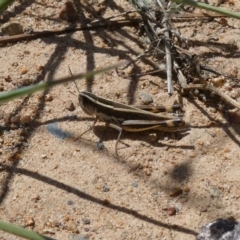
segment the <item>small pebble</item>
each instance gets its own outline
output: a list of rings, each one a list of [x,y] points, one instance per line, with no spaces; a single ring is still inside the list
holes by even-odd
[[[35,202],[35,203],[40,200],[40,197],[37,193],[35,196],[34,194],[31,198],[31,200]]]
[[[138,187],[138,182],[134,182],[130,185],[132,185],[132,187]]]
[[[150,135],[149,133],[149,138],[150,142],[156,142],[156,141],[158,137],[156,133],[151,133]]]
[[[15,155],[14,153],[14,160],[20,160],[21,158],[21,154],[20,153],[16,153]]]
[[[70,201],[67,201],[67,205],[73,205],[73,201],[72,200],[68,200]]]
[[[185,185],[185,186],[182,187],[182,190],[187,193],[190,192],[190,188],[189,187]]]
[[[25,216],[24,219],[25,226],[29,226],[34,227],[35,223],[34,219],[30,216]]]
[[[71,221],[68,221],[66,226],[68,231],[75,232],[77,231],[77,226],[74,222],[70,220]]]
[[[103,150],[104,148],[104,144],[102,142],[98,142],[97,144],[97,148],[100,150]]]
[[[85,225],[90,224],[90,219],[86,218],[83,218],[82,220]]]
[[[46,229],[46,228],[42,230],[42,233],[45,234],[53,234],[51,235],[55,234],[55,231],[51,229]]]
[[[27,124],[29,124],[31,121],[31,116],[29,115],[24,115],[20,117],[20,122],[22,125]]]
[[[48,94],[45,96],[45,100],[50,102],[51,101],[53,100],[53,96],[50,94]]]
[[[104,185],[102,188],[102,191],[105,192],[109,192],[110,190],[110,188]]]
[[[12,80],[10,76],[8,75],[9,76],[5,76],[4,79],[6,82],[11,82]]]
[[[59,18],[68,22],[73,22],[77,20],[78,16],[78,14],[76,10],[73,2],[69,1],[68,1],[61,7],[59,15]]]
[[[19,66],[18,62],[14,62],[13,61],[12,66],[16,67]]]
[[[214,138],[216,136],[216,132],[214,130],[211,130],[207,131],[209,135],[212,135],[210,136]]]
[[[37,72],[38,70],[39,72],[43,70],[44,68],[44,66],[38,66],[37,68]]]
[[[69,236],[69,240],[88,240],[90,239],[86,236],[81,234],[80,234],[73,236]]]
[[[240,111],[235,111],[237,112],[229,112],[228,115],[230,123],[232,123],[239,124],[240,122]]]
[[[21,81],[23,86],[27,86],[31,84],[32,84],[33,80],[31,79],[22,79],[22,81]]]
[[[28,71],[24,65],[21,69],[21,74],[23,75],[27,73]]]
[[[141,98],[142,103],[146,105],[152,103],[153,101],[153,99],[150,93],[146,91],[141,91],[140,96],[140,100]]]
[[[176,197],[182,194],[183,190],[180,188],[177,187],[172,189],[171,190],[169,194],[169,196],[174,197]]]
[[[65,108],[70,111],[74,111],[75,109],[75,107],[72,101],[70,100],[66,103]]]
[[[17,125],[12,123],[11,125],[10,123],[10,128],[13,130],[18,128],[18,126]]]
[[[12,119],[9,121],[13,124],[18,124],[20,120],[20,117],[18,116],[14,116],[10,118]]]
[[[170,216],[176,215],[176,211],[177,212],[175,207],[168,207],[164,209],[167,213],[169,217]]]
[[[136,161],[132,161],[128,163],[128,165],[131,169],[132,170],[136,170],[140,167],[140,163]]]
[[[146,175],[149,176],[151,175],[151,170],[148,168],[144,168],[144,170],[143,170]]]

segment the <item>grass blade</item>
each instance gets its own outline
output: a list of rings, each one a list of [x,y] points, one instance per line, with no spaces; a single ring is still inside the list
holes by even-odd
[[[117,67],[122,64],[116,64],[118,65],[111,66],[101,69],[89,72],[83,74],[79,74],[73,77],[67,77],[56,81],[46,82],[30,86],[24,87],[7,92],[1,93],[0,96],[0,104],[7,102],[13,99],[21,97],[25,95],[28,95],[41,90],[46,90],[54,86],[65,83],[71,81],[84,78],[90,78],[97,74],[107,71],[108,71]]]
[[[171,0],[174,2],[180,4],[190,5],[195,7],[205,9],[214,12],[222,14],[226,16],[232,17],[233,18],[240,19],[240,14],[227,10],[223,8],[211,6],[211,5],[199,2],[198,2],[191,0]]]
[[[9,223],[6,223],[2,221],[0,221],[0,230],[2,230],[6,232],[10,233],[16,236],[22,237],[27,239],[36,240],[54,240],[53,238],[47,237],[30,230],[26,229],[23,228]]]
[[[8,5],[13,4],[11,3],[15,0],[0,0],[0,12],[2,12]]]

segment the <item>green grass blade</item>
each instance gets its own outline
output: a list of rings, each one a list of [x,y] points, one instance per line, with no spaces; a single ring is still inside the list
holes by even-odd
[[[0,14],[8,5],[13,4],[11,3],[15,0],[0,0]]]
[[[0,230],[2,230],[6,232],[10,233],[14,235],[28,239],[35,240],[54,240],[53,238],[47,237],[30,230],[22,228],[12,224],[3,222],[4,221],[0,221]]]
[[[7,92],[1,93],[0,96],[0,104],[7,102],[13,99],[18,98],[25,95],[28,95],[41,90],[46,90],[54,86],[65,83],[71,81],[84,78],[90,78],[97,74],[107,71],[108,71],[119,66],[122,64],[118,64],[116,65],[97,70],[89,72],[82,74],[77,75],[73,77],[67,77],[56,81],[46,82],[30,86],[24,87]]]
[[[232,17],[233,18],[240,19],[240,14],[238,13],[233,12],[225,9],[224,8],[216,7],[203,3],[191,0],[171,0],[174,2],[180,4],[190,5],[195,7],[205,9],[214,12],[222,14],[226,16]]]

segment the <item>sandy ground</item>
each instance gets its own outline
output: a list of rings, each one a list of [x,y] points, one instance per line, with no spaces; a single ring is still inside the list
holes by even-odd
[[[240,195],[239,130],[238,117],[230,117],[223,112],[228,106],[208,94],[208,104],[193,97],[184,98],[184,119],[192,124],[188,134],[179,134],[159,133],[157,137],[152,133],[124,133],[118,150],[119,160],[114,157],[114,149],[118,132],[101,123],[97,124],[94,130],[79,138],[80,134],[90,126],[94,119],[83,112],[78,103],[78,93],[73,83],[68,83],[54,88],[50,91],[42,92],[1,105],[0,110],[0,183],[0,214],[2,220],[29,228],[57,239],[81,240],[94,239],[146,239],[179,240],[194,239],[201,226],[217,218],[233,217],[240,221],[239,201]],[[4,45],[0,49],[0,82],[1,91],[6,91],[20,86],[69,76],[68,65],[75,74],[116,63],[123,59],[134,58],[144,51],[144,39],[138,36],[136,27],[124,27],[115,31],[105,30],[78,32]],[[175,23],[182,35],[195,41],[189,50],[198,55],[202,63],[216,69],[233,78],[239,78],[240,21],[228,19],[225,27],[220,18],[213,20],[191,20]],[[113,70],[97,76],[91,81],[82,80],[77,83],[80,90],[88,90],[100,96],[128,104],[142,104],[141,95],[144,90],[152,96],[154,105],[172,104],[176,99],[176,94],[169,98],[166,89],[166,81],[164,77],[146,75],[141,77],[124,78]],[[37,30],[54,29],[69,26],[66,22],[59,19],[58,14],[64,1],[28,1],[15,2],[9,9],[4,21],[18,21],[26,28]],[[108,1],[104,2],[94,1],[85,1],[75,2],[80,14],[79,23],[111,16],[133,8],[125,1]],[[152,58],[146,58],[125,70],[126,74],[139,73],[153,69],[155,63]],[[240,103],[240,90],[237,83],[228,82],[223,85],[222,90]],[[240,12],[240,3],[236,1],[226,1],[221,6]],[[20,239],[1,232],[0,239]],[[218,38],[218,41],[203,45],[211,37]]]

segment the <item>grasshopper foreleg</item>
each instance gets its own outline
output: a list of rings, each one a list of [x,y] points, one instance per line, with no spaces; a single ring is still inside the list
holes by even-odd
[[[93,123],[90,127],[91,128],[89,128],[80,135],[80,137],[81,137],[86,133],[92,130],[99,119],[100,118],[96,117]]]
[[[114,124],[110,124],[112,123],[108,124],[108,126],[115,129],[119,131],[119,133],[115,146],[115,156],[118,160],[118,156],[117,149],[118,143],[120,140],[122,133],[123,129],[121,127]]]

